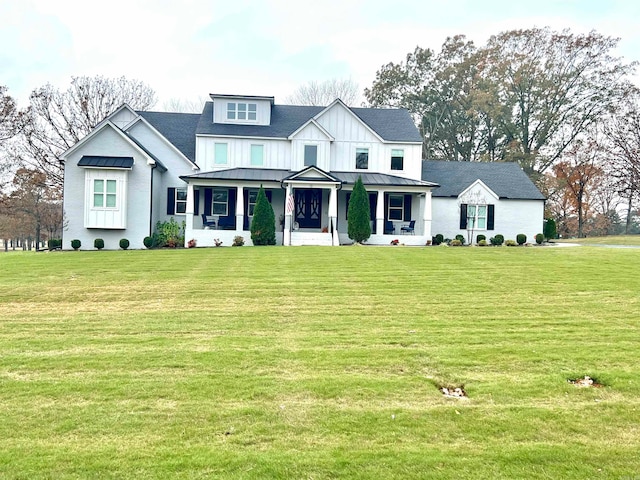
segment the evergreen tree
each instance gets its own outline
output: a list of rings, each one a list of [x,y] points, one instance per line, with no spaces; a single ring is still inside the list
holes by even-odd
[[[367,240],[371,236],[370,213],[370,208],[368,195],[360,177],[358,177],[353,189],[349,202],[348,209],[348,236],[354,241],[360,243]]]
[[[544,225],[543,232],[544,236],[547,240],[551,240],[556,238],[557,236],[557,229],[555,220],[552,218],[548,218],[545,223]]]
[[[275,216],[271,205],[267,198],[263,188],[261,186],[258,193],[254,210],[250,229],[251,233],[251,238],[254,245],[276,245],[275,226]]]

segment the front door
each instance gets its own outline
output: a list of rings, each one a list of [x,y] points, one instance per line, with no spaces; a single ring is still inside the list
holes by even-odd
[[[297,222],[300,228],[321,228],[322,204],[322,189],[295,189],[295,222]]]

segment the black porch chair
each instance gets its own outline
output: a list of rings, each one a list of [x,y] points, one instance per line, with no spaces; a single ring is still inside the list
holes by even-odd
[[[409,233],[414,234],[415,220],[411,220],[409,224],[401,227],[401,231],[404,233]]]
[[[388,220],[385,220],[384,225],[384,234],[391,234],[395,233],[395,227],[392,221]]]
[[[210,227],[214,228],[216,227],[216,223],[214,219],[206,216],[205,214],[201,214],[202,218],[203,227]]]

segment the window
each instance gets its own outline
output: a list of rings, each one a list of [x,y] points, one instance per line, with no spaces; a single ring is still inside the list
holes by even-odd
[[[258,191],[259,190],[250,190],[248,193],[248,204],[247,208],[248,208],[247,212],[248,216],[253,216],[257,199]]]
[[[251,156],[250,161],[252,166],[263,166],[263,161],[264,145],[251,145]]]
[[[228,204],[229,194],[228,190],[224,189],[214,189],[212,195],[212,215],[228,216]]]
[[[113,180],[95,179],[93,183],[93,208],[116,208],[117,190],[117,181]]]
[[[467,205],[467,229],[476,229],[483,230],[487,228],[487,205]]]
[[[389,194],[388,213],[388,220],[404,220],[404,195],[399,195]]]
[[[304,145],[304,166],[317,166],[317,145]]]
[[[369,151],[368,148],[357,148],[356,151],[356,169],[368,169],[368,156]]]
[[[175,210],[174,210],[176,214],[186,214],[187,196],[187,188],[176,188],[175,191]]]
[[[228,102],[227,105],[227,120],[242,120],[257,121],[257,104],[253,103],[235,102]]]
[[[400,149],[391,149],[391,170],[396,170],[400,171],[404,170],[403,165],[404,155],[404,151]]]
[[[228,162],[228,147],[227,143],[215,143],[214,150],[214,164],[221,165],[226,165]]]

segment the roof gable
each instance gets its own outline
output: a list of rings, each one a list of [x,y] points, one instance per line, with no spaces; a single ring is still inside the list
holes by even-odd
[[[311,181],[320,181],[332,183],[341,183],[341,180],[333,175],[315,166],[309,166],[284,178],[282,182]]]
[[[323,127],[313,118],[309,120],[290,135],[289,135],[288,139],[291,140],[298,136],[303,136],[304,131],[316,131],[321,135],[314,135],[314,137],[323,136],[330,141],[335,141],[334,137]]]
[[[323,110],[316,115],[315,114],[314,120],[318,121],[324,116],[330,113],[332,110],[339,109],[347,113],[347,115],[363,126],[364,126],[366,130],[379,140],[379,141],[384,142],[384,139],[374,130],[365,122],[358,116],[343,102],[338,98],[332,103]]]
[[[119,128],[107,119],[106,119],[93,130],[61,155],[63,162],[71,154],[90,142],[104,131],[108,129],[114,132],[144,157],[149,164],[154,164],[155,160],[150,156],[148,152],[143,149]]]

